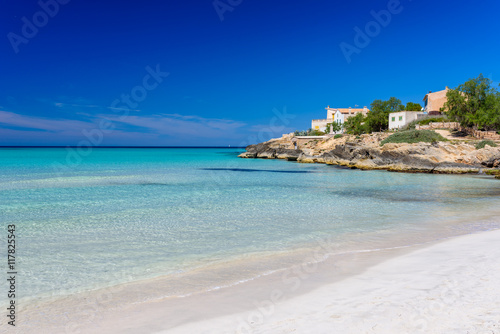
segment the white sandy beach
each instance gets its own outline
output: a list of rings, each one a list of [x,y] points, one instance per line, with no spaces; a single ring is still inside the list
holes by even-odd
[[[360,274],[331,285],[324,286],[309,293],[280,303],[272,304],[268,301],[259,301],[262,305],[261,309],[188,324],[162,333],[382,333],[500,333],[500,230],[458,237],[381,263]]]
[[[89,294],[21,312],[17,330],[21,333],[123,333],[132,334],[163,333],[167,334],[196,333],[371,333],[453,333],[500,334],[500,229],[452,238],[426,247],[418,246],[412,251],[396,249],[366,253],[345,258],[332,277],[331,267],[315,268],[316,273],[327,273],[327,284],[312,275],[290,275],[284,280],[281,274],[274,277],[266,277],[238,285],[184,298],[170,298],[133,304],[130,297],[141,294],[142,284],[106,290],[95,295]],[[291,294],[294,285],[301,286]],[[2,323],[0,332],[7,328]],[[344,267],[353,267],[346,270],[340,270]]]

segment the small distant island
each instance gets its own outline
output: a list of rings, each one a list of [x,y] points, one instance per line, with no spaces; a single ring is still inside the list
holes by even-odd
[[[392,97],[388,101],[376,100],[370,106],[358,109],[346,108],[327,108],[327,119],[312,120],[312,128],[306,131],[297,131],[263,143],[248,146],[239,157],[246,158],[283,159],[305,163],[323,163],[367,170],[378,169],[401,172],[443,173],[456,174],[485,172],[500,179],[500,92],[493,88],[491,80],[480,75],[453,89],[447,88],[443,91],[425,94],[424,100],[425,104],[423,108],[417,103],[409,102],[405,107],[398,98]]]

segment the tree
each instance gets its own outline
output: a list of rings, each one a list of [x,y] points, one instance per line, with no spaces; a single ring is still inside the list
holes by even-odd
[[[500,129],[500,94],[495,88],[491,87],[492,81],[481,74],[476,78],[470,79],[456,88],[452,89],[447,92],[447,101],[442,109],[452,119],[458,122],[465,127],[471,127],[477,129],[484,129],[488,130],[495,129]]]
[[[406,105],[405,110],[408,111],[421,111],[422,108],[420,104],[411,102],[408,102]]]
[[[357,113],[356,115],[348,118],[344,123],[344,129],[346,133],[350,134],[359,135],[367,132],[365,121],[366,121],[366,117],[361,113]]]
[[[401,104],[400,100],[392,96],[388,101],[374,100],[371,105],[371,110],[368,114],[366,118],[367,127],[368,132],[382,131],[388,128],[389,118],[389,114],[394,112],[398,112],[404,110],[405,106]]]
[[[478,118],[477,124],[478,128],[481,128],[487,130],[500,130],[500,92],[495,92],[489,96],[486,100],[486,107],[483,112],[479,113]]]
[[[326,126],[326,128],[325,133],[327,134],[331,132],[332,131],[334,133],[338,132],[342,130],[342,125],[336,122],[332,122],[334,123],[328,123]]]

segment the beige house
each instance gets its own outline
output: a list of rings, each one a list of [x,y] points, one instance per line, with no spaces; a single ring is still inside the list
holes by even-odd
[[[363,108],[332,108],[329,106],[326,108],[327,112],[327,119],[313,119],[310,127],[314,130],[318,130],[324,132],[326,129],[327,124],[335,122],[341,125],[349,118],[354,116],[359,113],[361,113],[366,116],[370,110],[366,106]]]
[[[444,105],[447,100],[446,94],[449,89],[447,86],[444,90],[436,92],[430,92],[426,94],[423,100],[424,102],[424,111],[428,113],[429,115],[433,115],[440,114],[440,110]]]

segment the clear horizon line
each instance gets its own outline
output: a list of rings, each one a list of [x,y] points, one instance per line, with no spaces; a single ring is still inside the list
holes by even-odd
[[[244,146],[92,146],[92,148],[240,148],[244,149]],[[58,145],[0,145],[0,148],[78,148],[81,146],[64,145],[66,146]]]

